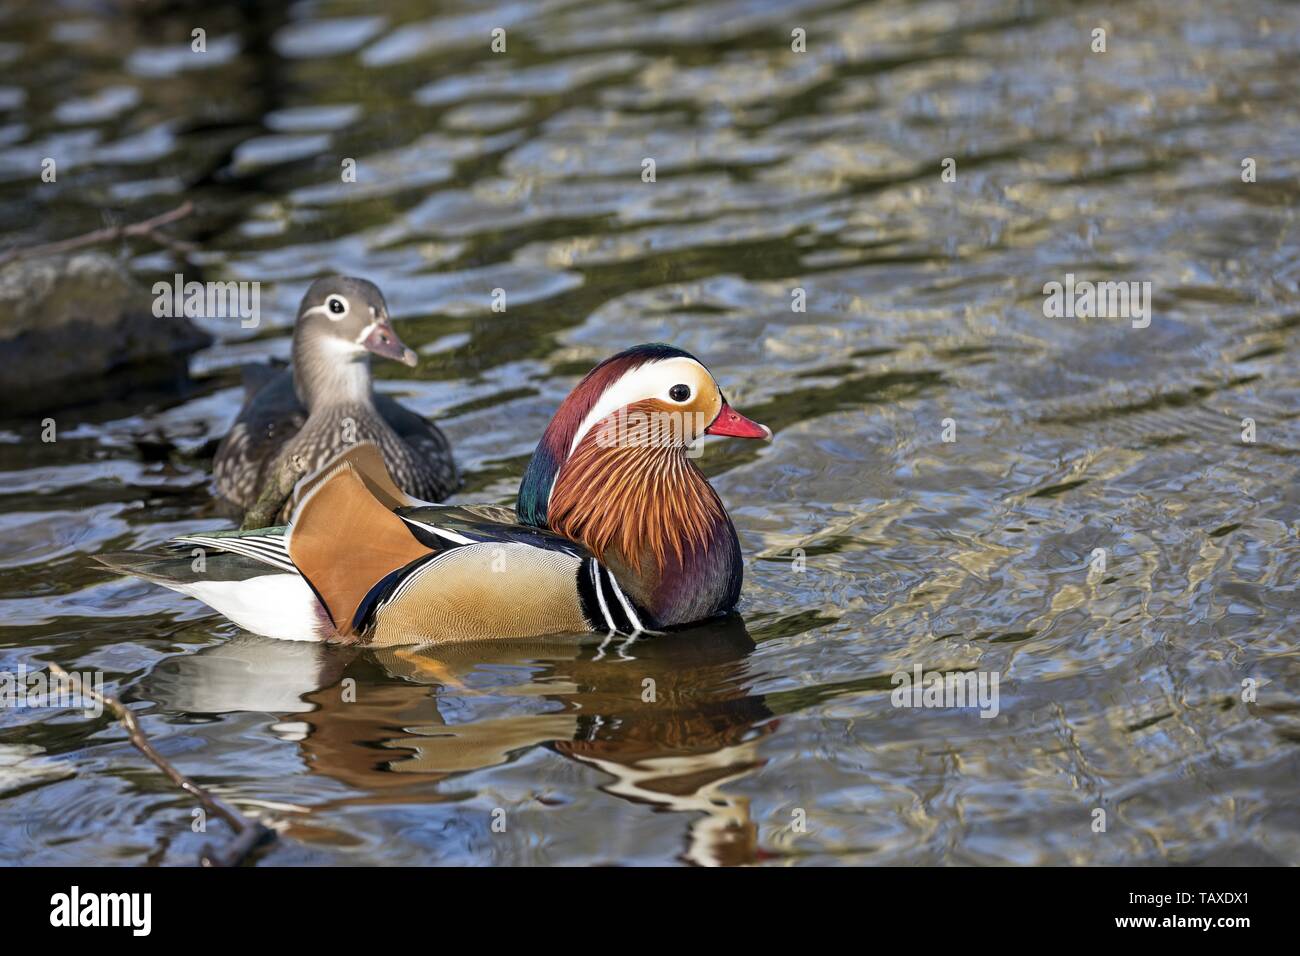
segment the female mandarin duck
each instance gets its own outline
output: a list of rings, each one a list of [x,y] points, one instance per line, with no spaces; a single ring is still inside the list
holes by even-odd
[[[293,519],[288,527],[180,537],[160,552],[107,554],[99,561],[198,598],[248,630],[271,637],[381,645],[414,644],[590,631],[631,634],[688,624],[733,611],[741,590],[742,562],[737,534],[720,499],[688,455],[688,446],[703,434],[770,439],[771,432],[730,408],[708,370],[688,353],[665,345],[643,345],[615,355],[593,369],[562,404],[543,435],[523,478],[515,513],[505,508],[425,505],[407,498],[389,478],[373,445],[359,444],[298,485]]]
[[[364,279],[334,277],[315,280],[303,298],[295,324],[292,349],[292,369],[275,374],[251,395],[214,457],[214,476],[218,495],[248,510],[283,462],[297,458],[307,472],[315,472],[355,442],[372,442],[379,447],[388,471],[405,493],[436,502],[454,491],[458,480],[447,439],[437,427],[388,397],[374,394],[368,361],[371,354],[415,366],[416,354],[399,340],[392,327],[381,290]]]

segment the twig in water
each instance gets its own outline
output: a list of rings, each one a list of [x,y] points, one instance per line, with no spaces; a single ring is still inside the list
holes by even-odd
[[[81,690],[85,695],[99,701],[115,713],[127,731],[130,742],[174,783],[195,798],[212,814],[226,821],[236,832],[236,838],[224,853],[218,853],[209,845],[203,846],[200,857],[200,866],[235,866],[244,861],[255,848],[276,838],[275,831],[256,821],[249,820],[231,805],[209,793],[180,771],[157,751],[144,733],[133,712],[113,696],[102,694],[82,684]],[[57,664],[49,663],[50,672],[65,680],[70,680],[67,672]]]
[[[178,207],[170,211],[139,222],[106,227],[74,237],[43,244],[11,249],[0,254],[0,265],[19,259],[35,256],[58,254],[105,242],[109,242],[122,238],[143,237],[148,238],[183,256],[197,248],[194,244],[176,239],[158,231],[162,227],[190,215],[193,210],[193,203],[187,200]]]
[[[273,525],[282,508],[290,498],[297,482],[306,472],[307,464],[300,455],[295,455],[283,462],[267,483],[252,507],[247,511],[241,524],[241,530],[254,530]]]

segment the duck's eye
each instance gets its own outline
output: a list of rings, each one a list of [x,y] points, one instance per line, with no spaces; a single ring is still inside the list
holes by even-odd
[[[685,402],[691,397],[691,390],[689,386],[685,384],[675,384],[669,391],[669,395],[671,399],[677,402]]]
[[[337,295],[332,295],[327,298],[326,303],[327,308],[331,316],[341,316],[346,313],[348,308],[346,300],[342,297]]]

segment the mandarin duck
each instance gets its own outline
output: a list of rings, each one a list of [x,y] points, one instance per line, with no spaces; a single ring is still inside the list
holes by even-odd
[[[389,397],[374,394],[369,363],[371,353],[415,367],[417,355],[400,341],[392,327],[382,292],[368,280],[332,276],[314,281],[301,302],[294,327],[291,369],[254,376],[246,403],[215,454],[214,475],[217,495],[244,509],[250,509],[284,462],[296,460],[300,471],[315,472],[354,442],[371,442],[379,448],[388,471],[403,491],[422,500],[439,501],[454,491],[459,481],[447,439],[437,427]]]
[[[515,510],[497,506],[449,506],[414,503],[388,475],[375,445],[361,442],[297,484],[292,522],[286,527],[180,536],[154,552],[100,554],[100,563],[198,598],[247,630],[270,637],[388,646],[596,631],[630,636],[688,625],[732,612],[741,592],[742,560],[738,537],[722,501],[692,460],[690,449],[703,434],[770,440],[772,432],[731,408],[707,368],[681,349],[655,344],[628,349],[597,365],[563,402],[545,431],[523,476]]]

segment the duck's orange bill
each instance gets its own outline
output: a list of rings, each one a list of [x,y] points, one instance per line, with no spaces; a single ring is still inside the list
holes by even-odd
[[[705,434],[753,439],[772,440],[772,432],[767,426],[754,422],[738,412],[725,402],[723,402],[720,412],[712,424],[705,431]]]

